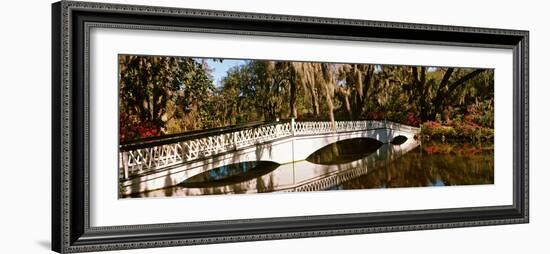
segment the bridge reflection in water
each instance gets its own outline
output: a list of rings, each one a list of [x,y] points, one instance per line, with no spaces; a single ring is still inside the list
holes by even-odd
[[[191,196],[199,195],[278,192],[317,191],[335,189],[344,182],[358,178],[377,168],[382,167],[411,150],[419,146],[420,142],[412,138],[408,138],[402,144],[396,145],[389,143],[385,144],[372,139],[359,139],[352,141],[347,141],[341,146],[330,145],[318,150],[317,155],[310,156],[309,159],[280,165],[275,163],[262,161],[258,162],[240,163],[216,168],[190,178],[175,186],[162,189],[134,194],[133,197]],[[362,158],[352,158],[360,154]],[[328,153],[329,149],[333,153]]]
[[[278,191],[307,190],[317,182],[323,181],[323,186],[337,180],[331,175],[355,168],[357,173],[346,173],[346,177],[358,173],[357,168],[364,168],[375,166],[378,161],[386,161],[403,152],[410,150],[417,145],[413,138],[420,132],[419,128],[383,121],[338,121],[334,123],[326,121],[306,122],[292,120],[288,122],[279,122],[241,127],[203,131],[176,136],[166,136],[121,144],[119,155],[119,197],[138,196],[144,193],[173,186],[205,186],[205,182],[215,183],[216,188],[203,190],[191,190],[184,195],[196,195],[214,193],[230,193]],[[225,182],[233,185],[224,187],[218,186]],[[169,191],[167,196],[175,194]],[[366,156],[374,151],[373,155]]]

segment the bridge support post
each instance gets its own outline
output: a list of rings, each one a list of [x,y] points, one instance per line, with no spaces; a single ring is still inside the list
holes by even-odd
[[[120,153],[122,154],[121,162],[123,163],[124,173],[124,179],[128,179],[129,175],[128,168],[128,152],[124,152]]]
[[[291,131],[291,135],[294,136],[295,132],[295,119],[293,118],[291,118],[290,127]]]
[[[235,132],[231,134],[232,138],[233,145],[233,149],[235,149],[236,150],[238,146],[237,143],[238,143],[237,136],[237,132]]]

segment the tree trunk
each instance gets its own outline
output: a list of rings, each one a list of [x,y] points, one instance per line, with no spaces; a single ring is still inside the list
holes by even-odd
[[[351,107],[350,100],[351,95],[349,91],[341,87],[337,87],[335,90],[335,91],[342,99],[344,103],[344,105],[348,114],[349,120],[353,120],[353,115],[354,113]]]
[[[290,83],[290,118],[295,118],[297,117],[296,100],[296,79],[294,78]]]
[[[354,66],[355,72],[355,91],[356,91],[355,95],[353,99],[353,111],[351,115],[350,113],[350,120],[356,119],[360,115],[361,107],[362,109],[363,89],[364,84],[363,77],[363,71],[358,68],[357,69],[357,65]],[[349,104],[349,100],[350,99],[346,98],[347,102],[345,103]]]
[[[426,78],[426,68],[424,67],[420,67],[420,72],[419,74],[418,67],[412,67],[413,79],[415,84],[416,90],[419,92],[415,95],[420,98],[419,100],[419,104],[420,118],[424,121],[428,119],[429,112],[429,108],[428,101],[429,99],[426,93],[427,92],[425,88]],[[420,73],[420,77],[418,76]]]
[[[442,113],[443,109],[443,103],[447,97],[451,95],[454,90],[463,85],[469,80],[475,77],[485,71],[484,69],[475,69],[477,70],[473,71],[462,77],[450,85],[449,84],[449,89],[444,93],[442,92],[435,97],[432,101],[432,105],[434,105],[434,111],[433,116],[432,114],[433,119],[426,119],[429,120],[434,120],[437,113]]]
[[[333,131],[336,131],[335,119],[334,114],[334,107],[332,98],[332,94],[330,90],[329,86],[326,82],[324,85],[326,94],[326,98],[328,106],[328,112],[330,120],[332,124],[332,127]]]
[[[454,68],[448,68],[445,73],[438,87],[435,98],[437,98],[441,97],[443,92],[443,88],[446,87],[449,80],[451,76],[454,71]],[[437,113],[441,113],[441,107],[440,103],[436,103],[438,104],[432,104],[434,105],[434,109],[431,113],[431,114],[427,116],[428,120],[435,120],[435,118]]]
[[[312,102],[313,114],[316,117],[320,116],[319,115],[319,104],[317,90],[315,86],[315,84],[310,84],[311,86],[311,91],[310,89],[312,100]]]
[[[367,69],[362,92],[361,95],[363,96],[360,98],[359,105],[360,105],[358,114],[356,117],[357,120],[362,114],[365,107],[365,102],[368,96],[368,93],[371,86],[372,88],[373,79],[374,75],[374,65],[369,65]]]

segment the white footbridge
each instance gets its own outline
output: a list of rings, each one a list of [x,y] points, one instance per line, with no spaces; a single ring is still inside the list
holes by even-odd
[[[224,130],[216,132],[198,133],[180,136],[171,136],[155,139],[144,140],[128,144],[122,144],[119,148],[119,186],[121,195],[127,195],[164,188],[176,185],[195,175],[226,165],[249,161],[271,161],[280,164],[285,164],[304,160],[310,155],[324,146],[343,140],[355,138],[369,138],[377,140],[383,143],[390,143],[396,136],[403,136],[412,139],[420,132],[420,128],[387,121],[376,121],[372,120],[358,121],[296,121],[292,120],[288,122],[279,122]]]

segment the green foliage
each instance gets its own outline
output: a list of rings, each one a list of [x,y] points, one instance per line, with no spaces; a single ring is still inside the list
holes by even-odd
[[[442,140],[451,140],[455,139],[475,141],[484,141],[493,140],[494,136],[494,130],[491,128],[483,127],[475,124],[457,120],[453,120],[449,125],[444,125],[439,122],[431,121],[426,122],[421,125],[421,136],[427,137],[431,139]]]
[[[341,120],[384,119],[411,125],[422,125],[423,134],[432,137],[479,139],[491,139],[494,123],[494,71],[481,69],[359,64],[341,64],[304,62],[249,60],[229,70],[218,87],[214,86],[211,71],[205,59],[181,57],[135,56],[120,55],[119,60],[120,111],[121,140],[128,140],[150,136],[265,121],[286,120],[293,118],[300,120]]]
[[[119,55],[119,62],[119,104],[121,115],[119,119],[120,133],[121,140],[130,140],[155,135],[178,132],[202,127],[202,121],[179,121],[187,116],[205,116],[212,110],[201,106],[211,97],[213,86],[211,80],[202,64],[191,58],[155,56],[139,56]],[[177,119],[178,123],[168,123]],[[170,130],[165,129],[170,125]],[[145,130],[142,126],[148,126]]]
[[[422,124],[421,127],[421,131],[422,135],[431,137],[432,138],[441,139],[444,137],[454,137],[458,134],[456,129],[451,126],[447,126],[443,125],[438,122],[435,122],[429,121],[427,122]]]
[[[489,100],[486,100],[472,103],[468,105],[467,110],[469,115],[465,120],[469,122],[472,122],[479,125],[488,127],[493,128],[494,126],[494,110],[493,99]]]

